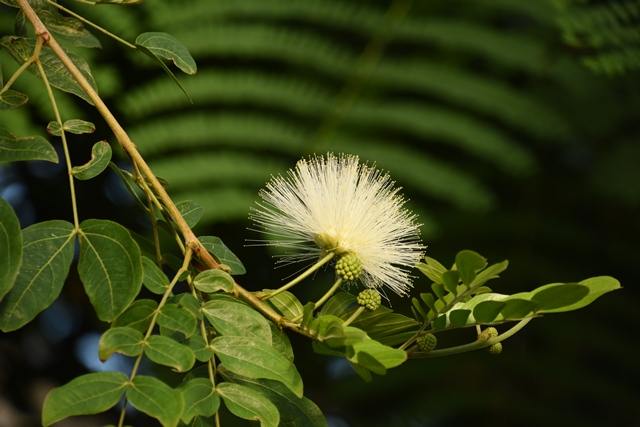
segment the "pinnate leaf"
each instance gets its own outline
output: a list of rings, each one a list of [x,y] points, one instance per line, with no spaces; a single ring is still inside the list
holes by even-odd
[[[176,203],[176,207],[182,216],[189,227],[192,228],[197,224],[202,216],[203,211],[203,207],[197,203],[190,200],[187,200]]]
[[[12,288],[18,274],[22,259],[22,235],[19,221],[11,205],[5,200],[0,197],[0,300]]]
[[[211,345],[215,353],[230,371],[249,378],[265,378],[279,381],[289,388],[296,396],[301,397],[303,393],[303,382],[294,364],[272,347],[262,341],[244,337],[232,336],[220,336],[211,341]]]
[[[248,387],[227,382],[217,385],[216,391],[222,398],[227,408],[235,415],[241,418],[249,420],[256,420],[260,422],[261,427],[277,427],[279,423],[280,419],[278,410],[274,404],[261,394]]]
[[[462,250],[456,256],[456,267],[461,279],[463,283],[469,286],[475,278],[478,271],[486,267],[487,263],[484,258],[475,252],[468,250]]]
[[[148,32],[139,35],[135,42],[136,48],[144,47],[147,51],[152,53],[154,56],[164,58],[173,61],[175,65],[187,74],[195,74],[197,70],[196,64],[188,50],[174,37],[169,34],[160,32]]]
[[[110,322],[126,309],[138,293],[141,287],[143,275],[143,271],[140,250],[126,228],[114,222],[103,220],[89,219],[80,224],[80,256],[78,264],[78,271],[86,292],[99,318],[104,321]]]
[[[0,163],[5,162],[36,160],[41,160],[58,163],[58,156],[52,145],[45,139],[39,136],[35,136],[22,138],[18,138],[5,129],[0,128]]]
[[[60,387],[53,389],[46,397],[43,405],[42,420],[43,426],[48,426],[69,416],[96,414],[106,411],[115,405],[122,397],[127,386],[128,377],[122,373],[114,372],[102,372],[83,375]]]
[[[148,290],[155,294],[163,295],[170,283],[170,281],[161,269],[152,261],[148,257],[142,256],[143,274],[143,283]]]
[[[184,405],[182,393],[177,390],[171,388],[161,381],[155,378],[146,376],[136,376],[132,381],[130,386],[127,390],[127,398],[133,406],[150,416],[159,420],[163,427],[176,427],[182,415]]]
[[[21,264],[18,274],[13,286],[0,303],[0,330],[7,332],[18,329],[30,321],[39,313],[53,303],[58,296],[67,277],[74,253],[74,229],[73,225],[65,221],[54,220],[35,224],[23,230],[22,234],[23,242],[22,251],[23,259],[28,261]]]
[[[62,136],[62,130],[69,133],[78,134],[93,133],[95,130],[95,125],[92,123],[87,121],[76,119],[72,119],[64,122],[62,128],[57,121],[51,121],[47,127],[47,131],[50,135],[55,136]]]
[[[142,333],[146,332],[150,326],[153,315],[158,306],[157,302],[147,299],[141,299],[135,301],[121,314],[112,322],[112,327],[122,327],[126,326],[136,330]]]

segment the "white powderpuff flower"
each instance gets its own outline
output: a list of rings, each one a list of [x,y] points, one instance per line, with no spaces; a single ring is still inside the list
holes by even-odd
[[[338,255],[352,254],[360,261],[362,269],[360,279],[366,287],[377,289],[384,285],[400,295],[405,295],[412,285],[410,271],[422,257],[426,247],[420,242],[419,224],[415,222],[416,216],[403,207],[405,200],[398,192],[388,174],[383,174],[374,168],[360,163],[357,156],[343,154],[336,157],[330,153],[325,157],[315,155],[308,160],[302,159],[297,164],[295,170],[289,170],[287,177],[275,176],[259,194],[264,203],[257,202],[258,208],[251,208],[250,217],[258,230],[272,236],[273,240],[265,240],[263,244],[294,249],[294,253],[285,253],[279,262],[290,263],[320,258],[332,252]]]

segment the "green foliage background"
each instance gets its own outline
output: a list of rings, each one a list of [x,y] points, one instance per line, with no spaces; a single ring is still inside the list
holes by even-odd
[[[98,34],[105,49],[80,51],[90,62],[102,96],[108,100],[155,173],[168,180],[175,200],[193,200],[205,207],[199,234],[219,234],[250,270],[241,283],[253,291],[252,283],[278,282],[287,272],[273,271],[266,250],[242,246],[256,234],[246,230],[248,209],[271,174],[283,173],[302,156],[329,151],[350,152],[390,172],[410,201],[408,206],[419,213],[429,256],[448,263],[459,249],[473,248],[495,262],[508,258],[511,265],[500,284],[512,293],[554,281],[576,281],[603,273],[617,277],[626,288],[583,310],[552,320],[538,319],[509,342],[499,358],[477,353],[410,362],[366,386],[357,376],[331,376],[339,367],[312,353],[307,341],[294,346],[307,394],[337,425],[460,425],[465,422],[481,425],[631,425],[639,419],[632,409],[640,374],[636,363],[638,327],[635,312],[640,197],[639,90],[637,73],[605,78],[580,64],[605,44],[589,43],[598,27],[573,24],[581,13],[595,20],[604,13],[562,1],[563,9],[546,2],[446,0],[424,2],[334,1],[187,0],[143,3],[133,8],[72,6],[81,14],[130,41],[143,31],[166,31],[181,41],[198,61],[197,75],[178,78],[194,101],[192,106],[177,86],[143,56],[131,53]],[[91,186],[79,186],[81,216],[119,219],[144,232],[123,196],[113,195],[113,183],[104,182],[113,203],[102,200]],[[50,198],[54,187],[65,179],[41,180],[25,169],[16,169],[15,176],[28,183],[37,221],[70,216],[65,201]],[[34,116],[49,117],[49,112],[20,110],[0,114],[0,124],[20,136],[29,135]],[[104,132],[105,125],[81,104],[67,96],[62,116],[91,120]],[[30,94],[36,106],[40,87],[24,78],[14,86]],[[90,145],[77,137],[74,156],[89,156]],[[631,53],[635,40],[630,37],[614,45]],[[14,67],[3,53],[1,66],[6,77]],[[0,24],[9,31],[13,24],[2,14]],[[632,13],[618,27],[638,22]],[[407,303],[392,299],[395,308]],[[415,284],[426,287],[425,278]]]

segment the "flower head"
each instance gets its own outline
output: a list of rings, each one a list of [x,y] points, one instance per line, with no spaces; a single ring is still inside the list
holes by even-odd
[[[331,252],[341,257],[347,255],[357,258],[361,267],[360,280],[369,288],[378,288],[384,285],[401,295],[405,295],[412,282],[408,272],[422,257],[425,247],[420,243],[419,230],[415,215],[403,208],[405,201],[399,194],[388,174],[383,174],[374,168],[360,163],[357,156],[347,155],[334,156],[330,152],[327,157],[315,156],[297,163],[295,170],[290,170],[287,177],[278,176],[273,178],[260,193],[263,203],[257,203],[258,207],[252,209],[250,216],[257,228],[272,236],[265,244],[293,249],[295,253],[286,253],[280,262],[292,263],[324,257]]]

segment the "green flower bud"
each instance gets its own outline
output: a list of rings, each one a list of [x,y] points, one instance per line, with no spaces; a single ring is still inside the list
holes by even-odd
[[[498,343],[492,345],[488,347],[488,349],[489,353],[493,355],[497,355],[501,353],[502,351],[502,343],[498,342]]]
[[[357,297],[356,301],[360,306],[364,306],[367,310],[372,311],[376,310],[380,306],[381,302],[381,297],[378,291],[371,289],[367,289],[360,292]]]
[[[427,334],[417,338],[416,341],[418,348],[422,351],[428,352],[432,350],[436,347],[437,343],[437,339],[435,335],[431,334]]]
[[[496,328],[494,327],[489,327],[485,329],[478,335],[478,340],[482,342],[495,338],[498,336],[498,332]]]
[[[357,257],[352,254],[346,254],[339,259],[336,264],[336,273],[345,281],[353,281],[357,280],[360,275],[362,271],[362,267],[361,263]]]

